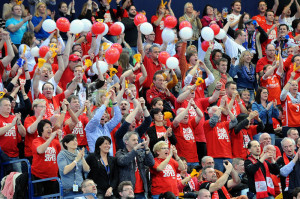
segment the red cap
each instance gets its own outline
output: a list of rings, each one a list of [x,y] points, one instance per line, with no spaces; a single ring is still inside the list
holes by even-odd
[[[77,60],[81,61],[81,58],[75,54],[71,54],[69,57],[69,61],[74,61],[72,62],[77,61],[79,61]]]

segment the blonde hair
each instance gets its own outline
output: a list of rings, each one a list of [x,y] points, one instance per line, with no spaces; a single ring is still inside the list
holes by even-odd
[[[245,63],[244,58],[247,54],[248,54],[252,55],[250,51],[246,50],[247,51],[243,51],[240,56],[239,60],[239,64],[237,64],[241,67],[244,66],[244,61]]]
[[[39,13],[39,11],[38,10],[41,5],[45,5],[47,11],[47,8],[46,3],[42,2],[38,2],[40,3],[36,4],[35,8],[35,12],[34,15],[38,17],[40,16]]]
[[[43,63],[45,64],[41,67],[44,68],[45,68],[51,72],[52,70],[52,66],[48,63]]]
[[[102,102],[102,96],[105,96],[107,93],[107,91],[103,89],[99,89],[97,92],[96,96],[96,100],[95,105],[99,107],[100,106],[105,102]]]
[[[189,6],[187,5],[192,5],[192,6],[194,5],[190,2],[186,2],[188,3],[185,3],[184,8],[184,13],[186,13],[186,8]]]
[[[168,146],[168,144],[164,141],[160,141],[158,142],[154,145],[153,150],[154,154],[157,154],[157,151],[161,150],[161,149],[164,145]]]
[[[38,107],[36,106],[42,103],[45,103],[46,105],[46,103],[45,99],[35,99],[32,103],[32,110],[34,107]]]

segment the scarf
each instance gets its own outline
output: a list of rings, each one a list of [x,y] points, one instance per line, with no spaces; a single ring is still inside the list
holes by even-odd
[[[192,26],[193,34],[192,40],[193,38],[193,40],[197,40],[199,37],[199,30],[197,22],[198,19],[197,18],[191,22],[194,15],[193,14],[191,18],[186,14],[184,14],[184,16],[185,20],[190,22]]]
[[[253,66],[251,65],[249,65],[249,70],[248,67],[244,66],[241,67],[242,72],[247,79],[251,82],[254,82],[255,80],[255,70]]]
[[[290,161],[287,156],[286,153],[283,153],[283,158],[285,165],[289,164]],[[289,185],[289,181],[290,177],[289,174],[286,178],[285,182],[286,184],[285,190],[283,191],[288,191]],[[296,152],[293,153],[296,154]]]
[[[287,95],[290,97],[290,98],[293,104],[299,104],[300,102],[300,93],[298,92],[296,96],[296,98],[292,96],[292,95],[289,91]]]
[[[225,186],[221,186],[223,187],[221,188],[224,195],[225,195],[226,199],[230,199],[230,196]],[[219,196],[218,191],[214,191],[211,197],[211,199],[219,199]],[[201,184],[207,182],[209,181],[202,181]]]
[[[61,151],[64,156],[70,161],[73,162],[77,156],[78,152],[76,149],[75,153],[72,153],[64,149],[64,150]]]
[[[261,168],[258,169],[254,176],[256,193],[256,198],[259,199],[270,197],[269,196],[270,193],[273,197],[275,195],[275,191],[273,182],[271,178],[270,172],[267,164],[265,160],[263,164],[266,172],[266,180],[262,172]],[[258,162],[258,160],[252,155],[247,158],[254,164]]]

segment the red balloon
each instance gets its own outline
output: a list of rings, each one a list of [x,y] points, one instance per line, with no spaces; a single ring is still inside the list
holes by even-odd
[[[202,49],[205,53],[207,51],[209,46],[209,42],[207,41],[203,41],[201,44]]]
[[[158,56],[158,58],[159,62],[160,62],[165,65],[166,65],[166,63],[167,59],[171,56],[170,55],[168,52],[164,51],[162,52],[160,52]]]
[[[88,32],[86,36],[86,39],[88,43],[91,43],[92,41],[92,33],[90,32]]]
[[[114,45],[113,43],[111,47],[118,49],[118,50],[121,55],[122,51],[122,46],[118,43],[114,43]]]
[[[143,14],[137,14],[134,19],[134,23],[137,27],[140,23],[141,24],[145,22],[147,22],[147,19],[145,15]]]
[[[168,28],[172,28],[171,29],[175,27],[177,25],[177,21],[176,17],[172,16],[167,16],[164,21],[164,26]]]
[[[58,29],[62,32],[68,32],[70,28],[70,23],[68,19],[64,17],[59,18],[56,22],[56,25]]]
[[[115,24],[114,22],[114,24],[110,26],[109,30],[111,34],[111,35],[116,36],[120,35],[122,31],[122,27],[118,24]]]
[[[192,26],[190,22],[186,21],[182,21],[179,26],[179,28],[180,30],[185,27],[189,27],[192,28]]]
[[[97,35],[102,34],[105,30],[105,25],[101,22],[97,22],[93,24],[91,30],[95,35]]]
[[[219,25],[215,24],[213,24],[209,27],[214,31],[214,34],[215,36],[219,34],[220,30],[220,29]]]
[[[105,54],[105,59],[108,64],[113,64],[118,61],[119,57],[120,57],[120,53],[118,49],[116,48],[114,48],[112,47],[108,49]]]
[[[42,56],[42,58],[46,56],[47,52],[50,50],[48,46],[43,46],[39,48],[39,54],[41,58]]]

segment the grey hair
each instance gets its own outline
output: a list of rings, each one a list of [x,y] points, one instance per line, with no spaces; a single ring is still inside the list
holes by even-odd
[[[202,170],[202,175],[205,175],[206,173],[206,169],[209,168],[215,169],[211,166],[205,166]]]
[[[283,144],[287,141],[289,140],[289,142],[290,140],[295,147],[296,143],[295,143],[294,139],[287,137],[285,137],[281,142],[281,146],[283,149]]]
[[[127,142],[132,135],[137,135],[138,137],[138,133],[133,131],[128,131],[123,137],[123,140],[124,144],[126,140]]]
[[[153,48],[157,47],[157,48],[161,49],[160,48],[158,45],[154,44],[149,48],[149,52],[152,52],[153,50]]]
[[[287,135],[290,135],[292,130],[293,132],[294,130],[298,132],[299,131],[295,128],[291,128],[287,131]]]
[[[207,160],[208,158],[212,158],[213,160],[213,157],[209,156],[205,156],[201,159],[201,163],[204,164]]]
[[[262,133],[259,137],[259,143],[261,143],[262,139],[263,136],[266,135],[267,135],[271,136],[267,133]],[[271,139],[272,139],[272,138],[271,137]]]

